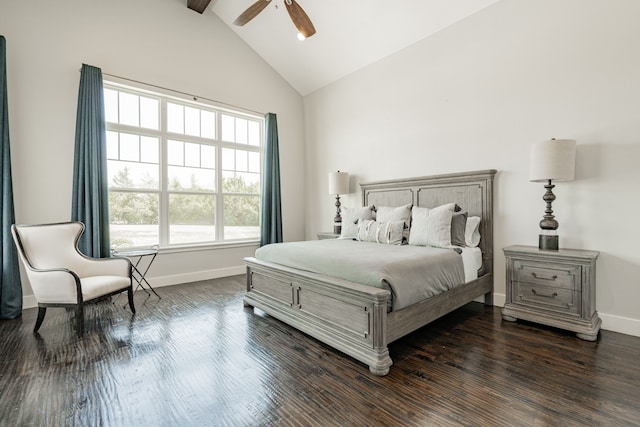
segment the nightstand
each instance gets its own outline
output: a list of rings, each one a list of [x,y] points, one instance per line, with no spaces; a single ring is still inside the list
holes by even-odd
[[[596,262],[599,252],[582,250],[562,249],[555,251],[548,251],[529,246],[511,246],[503,249],[506,259],[506,302],[502,312],[503,319],[507,321],[526,320],[576,332],[579,338],[590,341],[596,341],[601,324],[596,308],[595,280],[596,276]]]
[[[317,237],[319,240],[330,239],[335,239],[341,236],[339,235],[341,234],[336,234],[332,232],[319,232],[317,233]]]

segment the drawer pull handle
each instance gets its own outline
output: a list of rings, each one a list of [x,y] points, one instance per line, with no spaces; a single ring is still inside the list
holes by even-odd
[[[531,275],[535,278],[543,280],[547,280],[552,281],[558,278],[558,276],[557,275],[553,275],[553,276],[549,278],[547,277],[538,277],[538,275],[534,272],[532,272]]]
[[[555,292],[552,294],[551,295],[542,293],[538,293],[535,289],[531,289],[532,293],[537,296],[549,298],[554,298],[559,295],[556,293],[558,292]]]

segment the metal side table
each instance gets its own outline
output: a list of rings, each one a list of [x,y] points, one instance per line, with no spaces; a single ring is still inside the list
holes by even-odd
[[[112,250],[112,255],[128,258],[131,262],[132,268],[132,279],[136,281],[137,285],[134,291],[141,287],[149,296],[149,290],[155,294],[160,300],[160,296],[154,289],[146,279],[146,275],[154,261],[158,253],[159,249],[159,245],[155,245],[149,248],[126,250],[120,251],[116,250]]]

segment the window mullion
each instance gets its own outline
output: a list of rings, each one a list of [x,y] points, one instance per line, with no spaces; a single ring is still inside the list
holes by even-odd
[[[221,139],[221,114],[216,114],[216,134],[217,138],[216,151],[216,200],[215,207],[216,240],[220,241],[224,241],[224,223],[223,219],[224,213],[224,204],[222,168],[222,147],[220,143]]]
[[[168,184],[167,146],[168,142],[166,134],[167,126],[167,113],[166,102],[163,98],[160,103],[161,114],[160,117],[160,126],[162,135],[160,141],[160,159],[159,163],[160,171],[160,202],[159,211],[160,245],[165,246],[169,245],[169,195],[167,190]]]

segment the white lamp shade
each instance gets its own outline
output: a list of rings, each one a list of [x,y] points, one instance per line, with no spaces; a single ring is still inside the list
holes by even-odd
[[[530,161],[530,173],[529,180],[536,182],[544,182],[549,180],[560,181],[574,181],[575,167],[576,141],[567,139],[553,139],[536,143],[531,146]]]
[[[349,193],[349,174],[345,172],[336,171],[338,172],[329,172],[329,194],[334,194],[336,195]]]

